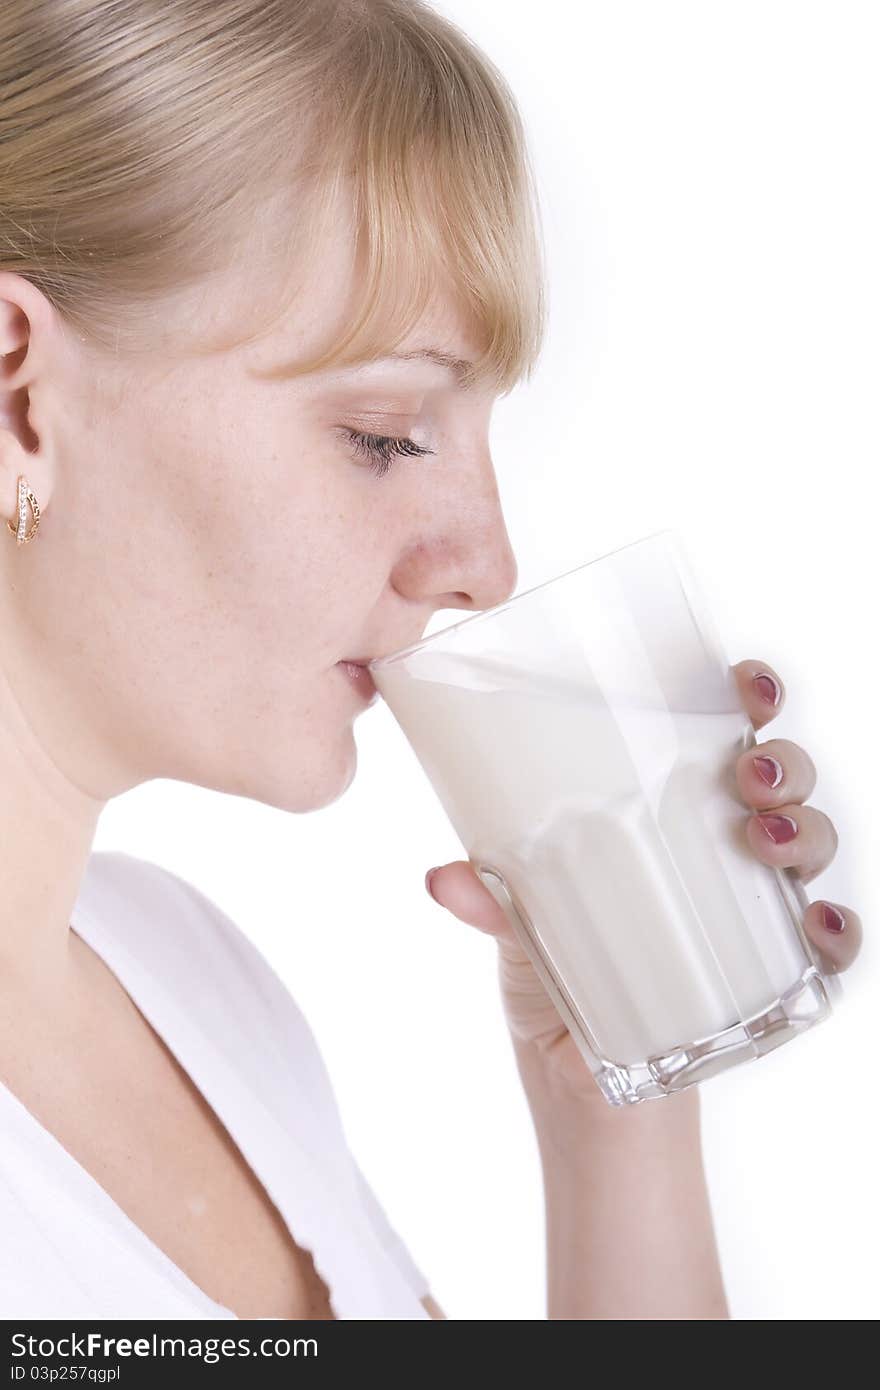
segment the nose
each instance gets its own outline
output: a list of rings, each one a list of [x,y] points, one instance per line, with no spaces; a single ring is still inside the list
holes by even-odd
[[[506,527],[491,466],[486,481],[477,495],[453,498],[441,515],[437,511],[429,534],[420,536],[408,549],[397,565],[394,578],[396,589],[411,601],[417,601],[433,609],[452,608],[480,611],[500,604],[514,592],[518,577],[517,563]]]

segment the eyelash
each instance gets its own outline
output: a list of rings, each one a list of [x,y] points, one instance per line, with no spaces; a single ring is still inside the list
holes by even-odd
[[[432,449],[417,444],[409,438],[397,438],[359,432],[348,428],[346,432],[357,451],[369,455],[369,467],[377,476],[383,476],[393,467],[393,456],[418,457],[435,453]]]

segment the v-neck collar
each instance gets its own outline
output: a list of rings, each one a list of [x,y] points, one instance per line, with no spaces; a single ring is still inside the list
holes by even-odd
[[[293,1190],[299,1193],[321,1192],[324,1223],[338,1213],[338,1199],[301,1146],[293,1146],[288,1135],[263,1102],[248,1087],[202,1029],[189,1019],[118,938],[110,936],[79,898],[71,914],[70,927],[95,951],[169,1050],[222,1123],[278,1209],[293,1239],[312,1256],[316,1270],[327,1286],[335,1317],[343,1316],[338,1305],[339,1293],[333,1265],[344,1268],[344,1261],[333,1261],[334,1237],[345,1239],[345,1229],[321,1232],[312,1217],[314,1206],[304,1201],[293,1211],[286,1194]],[[211,1298],[142,1230],[106,1190],[0,1080],[0,1096],[6,1096],[61,1161],[101,1211],[110,1229],[123,1229],[144,1260],[171,1280],[175,1288],[207,1316],[240,1320],[236,1312]],[[259,1143],[252,1136],[264,1136],[266,1141]],[[301,1170],[291,1178],[291,1166]]]

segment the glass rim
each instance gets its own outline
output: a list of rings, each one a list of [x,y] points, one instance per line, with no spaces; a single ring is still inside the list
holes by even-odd
[[[498,615],[514,604],[554,584],[590,568],[627,550],[665,537],[672,540],[674,546],[680,550],[680,534],[675,527],[665,527],[638,538],[559,574],[552,576],[490,608],[469,615],[397,651],[374,659],[366,664],[366,669],[370,670],[391,664],[435,643],[464,627]]]

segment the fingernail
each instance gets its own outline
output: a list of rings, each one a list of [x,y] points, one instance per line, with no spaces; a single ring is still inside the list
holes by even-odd
[[[793,839],[799,830],[797,824],[790,816],[772,814],[758,816],[759,822],[772,841],[777,844],[785,843]]]
[[[435,901],[437,901],[432,889],[431,884],[433,876],[441,866],[437,866],[428,870],[425,876],[425,887]]]
[[[781,688],[773,676],[765,672],[759,672],[753,677],[753,681],[762,699],[774,706],[778,705],[781,697]]]
[[[828,930],[835,933],[839,933],[843,931],[845,926],[845,918],[838,910],[829,903],[825,902],[822,906],[822,918],[824,927]]]
[[[764,755],[753,758],[753,764],[759,776],[769,787],[774,788],[778,786],[784,775],[782,766],[775,758],[769,755]]]

